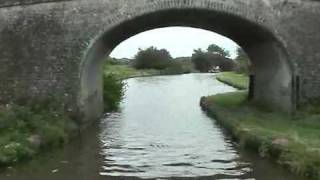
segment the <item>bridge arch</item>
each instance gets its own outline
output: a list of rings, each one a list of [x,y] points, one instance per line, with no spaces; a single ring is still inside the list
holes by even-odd
[[[190,0],[170,0],[166,1],[147,1],[141,6],[130,8],[130,3],[127,3],[127,7],[115,14],[103,23],[98,26],[101,28],[91,40],[84,54],[80,67],[80,92],[78,98],[79,106],[88,118],[93,117],[102,112],[102,63],[104,58],[110,54],[113,49],[123,41],[139,33],[149,30],[157,28],[173,26],[186,26],[204,29],[218,33],[231,39],[240,45],[248,54],[253,64],[254,86],[253,90],[254,94],[253,100],[258,102],[289,111],[294,108],[295,100],[293,84],[293,78],[296,68],[289,58],[287,51],[280,38],[277,37],[277,31],[272,28],[272,23],[267,20],[258,12],[253,12],[249,4],[239,3],[235,6],[230,3],[225,3],[217,1],[203,0],[192,1]]]

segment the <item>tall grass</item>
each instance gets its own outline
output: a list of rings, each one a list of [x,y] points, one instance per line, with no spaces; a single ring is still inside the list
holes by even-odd
[[[116,111],[119,109],[119,105],[121,101],[124,94],[125,86],[124,82],[117,77],[116,75],[110,74],[104,74],[103,81],[103,93],[104,107],[104,111],[107,112]]]

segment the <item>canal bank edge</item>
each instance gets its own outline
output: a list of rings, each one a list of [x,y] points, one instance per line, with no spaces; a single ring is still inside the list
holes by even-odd
[[[172,75],[187,74],[192,72],[176,71],[159,70],[153,69],[136,69],[127,65],[115,65],[107,64],[104,69],[104,74],[109,75],[111,74],[116,76],[119,80],[124,80],[132,78],[143,77],[157,76],[166,75]]]
[[[63,107],[59,104],[56,104],[51,101],[45,101],[41,102],[19,105],[17,104],[8,104],[4,106],[0,106],[0,161],[0,170],[19,162],[31,159],[35,157],[39,154],[62,146],[66,144],[80,133],[80,128],[75,121],[65,114]]]
[[[319,127],[320,123],[310,119],[308,119],[302,114],[297,115],[294,117],[289,117],[288,115],[265,112],[254,107],[246,101],[247,97],[247,91],[238,91],[238,92],[219,94],[212,96],[201,98],[200,105],[207,114],[214,119],[227,130],[238,144],[241,147],[248,150],[252,150],[257,153],[263,158],[267,158],[287,169],[291,172],[296,174],[314,179],[320,179],[320,157],[319,148],[314,144],[307,142],[300,142],[306,139],[303,138],[317,135],[315,127]],[[309,134],[300,135],[304,131]],[[271,125],[267,125],[269,121]]]
[[[32,102],[17,104],[12,104],[0,105],[0,170],[3,170],[12,165],[35,158],[40,154],[65,145],[72,141],[88,128],[91,124],[83,127],[74,121],[75,117],[70,117],[66,114],[62,106],[53,99],[47,99],[42,101]],[[117,80],[113,80],[111,90],[114,90],[116,84],[118,83],[114,81],[120,81],[131,78],[138,77],[156,76],[161,75],[166,75],[166,72],[162,72],[153,69],[141,70],[137,70],[126,65],[108,65],[104,72],[105,75],[112,75],[116,76]],[[110,102],[118,104],[121,99],[117,99],[116,102]],[[120,94],[126,89],[123,85]],[[119,93],[113,91],[112,95]]]
[[[249,77],[247,75],[239,73],[233,72],[222,72],[217,74],[216,79],[221,82],[228,85],[240,90],[244,90],[248,89],[249,83]]]

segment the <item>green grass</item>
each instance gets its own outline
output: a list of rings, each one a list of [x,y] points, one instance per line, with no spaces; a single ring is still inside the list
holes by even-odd
[[[247,91],[238,91],[240,92],[235,92],[224,94],[220,94],[215,96],[209,97],[207,98],[211,99],[211,98],[215,100],[213,101],[223,107],[230,107],[237,106],[243,103],[246,99]]]
[[[248,89],[249,81],[249,80],[248,76],[244,74],[240,74],[235,72],[222,72],[224,73],[219,73],[216,78],[220,81],[224,83],[234,87],[240,90],[243,90]]]
[[[230,131],[233,136],[238,140],[240,145],[243,147],[252,149],[256,151],[263,157],[268,157],[273,159],[278,163],[289,169],[292,172],[315,179],[320,179],[320,113],[312,111],[300,111],[295,114],[290,116],[286,114],[261,110],[245,100],[247,95],[245,92],[236,92],[234,93],[220,94],[208,97],[202,98],[201,103],[203,108],[207,110],[208,114],[216,118],[218,122],[219,122]],[[309,110],[314,108],[305,108]]]
[[[58,106],[48,105],[48,103],[42,103],[38,104],[30,104],[23,106],[10,104],[0,108],[0,166],[6,166],[22,160],[30,158],[42,151],[63,145],[68,141],[71,131],[75,130],[76,125],[72,123],[73,121],[66,116],[63,109]]]
[[[111,74],[118,78],[119,79],[125,79],[133,77],[146,76],[155,75],[159,75],[160,73],[160,71],[159,70],[149,69],[138,70],[134,68],[127,65],[116,65],[106,64],[104,68],[104,72],[106,75],[110,75]]]

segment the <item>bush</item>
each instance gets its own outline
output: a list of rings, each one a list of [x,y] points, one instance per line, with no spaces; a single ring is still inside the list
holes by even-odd
[[[115,75],[111,74],[104,74],[103,81],[103,92],[104,108],[105,112],[115,111],[118,110],[119,106],[120,103],[124,94],[124,90],[125,86],[123,82],[116,77]]]
[[[172,58],[170,54],[167,50],[163,49],[159,50],[158,49],[154,47],[151,47],[144,50],[141,50],[141,48],[135,57],[132,65],[137,69],[157,69],[159,70],[164,69],[170,66],[172,62]]]
[[[231,71],[235,69],[236,65],[236,63],[232,60],[221,55],[216,53],[202,51],[201,49],[197,49],[199,50],[195,50],[192,56],[192,61],[194,64],[195,68],[201,72],[207,72],[211,69],[216,66],[219,66],[222,72],[223,71]]]
[[[51,148],[63,145],[67,142],[69,135],[68,129],[66,128],[68,124],[72,124],[72,120],[67,116],[65,114],[64,109],[46,102],[38,103],[33,102],[25,105],[10,104],[0,109],[0,166],[8,165],[21,160],[31,157],[45,148]]]
[[[161,69],[161,74],[164,75],[171,75],[182,74],[186,74],[191,72],[191,69],[187,67],[183,66],[183,64],[179,62],[174,62],[176,63],[173,63],[168,67],[162,70]]]
[[[211,59],[206,52],[205,52],[200,49],[197,50],[196,49],[192,55],[192,61],[194,64],[195,68],[201,72],[207,72],[211,69],[212,65]]]
[[[238,48],[237,51],[237,55],[236,60],[238,63],[238,67],[237,72],[239,73],[246,74],[250,74],[250,70],[251,64],[250,60],[248,56],[242,48]]]

